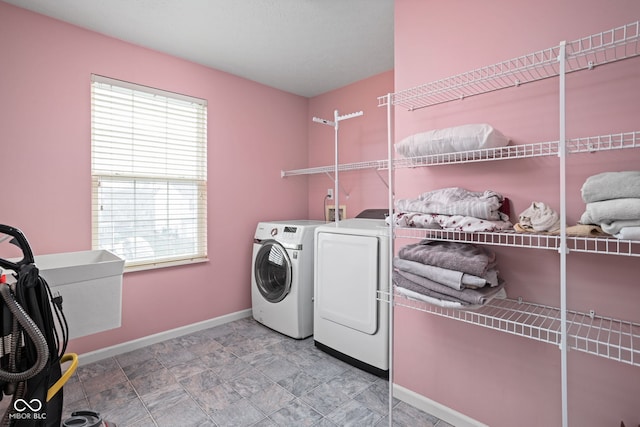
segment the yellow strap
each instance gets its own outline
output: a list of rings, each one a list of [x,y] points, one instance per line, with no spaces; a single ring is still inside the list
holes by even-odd
[[[73,374],[76,370],[78,363],[78,358],[77,354],[73,353],[67,353],[62,356],[61,360],[61,364],[66,362],[71,361],[71,364],[58,381],[49,388],[47,395],[47,402],[58,392]]]

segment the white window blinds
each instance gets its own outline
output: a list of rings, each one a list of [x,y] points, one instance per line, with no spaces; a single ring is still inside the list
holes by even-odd
[[[199,99],[93,75],[91,108],[93,243],[94,249],[107,249],[125,258],[127,268],[162,266],[202,260],[207,258],[206,206],[207,172],[206,150],[207,144],[207,105],[205,100]]]

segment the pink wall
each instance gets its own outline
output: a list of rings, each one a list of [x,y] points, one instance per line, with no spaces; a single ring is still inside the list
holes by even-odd
[[[251,243],[257,221],[307,217],[306,179],[281,180],[279,170],[305,166],[307,159],[307,99],[88,31],[0,2],[0,137],[3,197],[0,222],[23,229],[36,254],[86,250],[91,249],[90,128],[90,75],[94,73],[208,99],[209,185],[208,210],[209,262],[198,265],[124,274],[122,328],[75,340],[70,345],[71,350],[81,353],[250,308]]]
[[[331,119],[336,108],[342,114],[363,110],[364,116],[340,123],[340,158],[343,163],[386,158],[386,110],[377,106],[377,96],[437,79],[510,58],[638,19],[640,6],[635,0],[620,0],[615,6],[595,1],[492,2],[492,9],[478,2],[426,2],[418,0],[396,1],[395,70],[308,100],[200,66],[73,27],[0,2],[0,52],[3,64],[0,81],[0,142],[5,193],[0,221],[24,229],[37,254],[90,249],[89,75],[96,73],[204,98],[209,100],[209,264],[125,274],[122,328],[73,341],[71,350],[82,353],[250,307],[250,245],[255,223],[264,219],[323,218],[323,195],[334,183],[324,175],[280,179],[280,170],[333,164],[333,129],[310,121],[315,116]],[[405,309],[396,309],[395,382],[491,426],[554,426],[560,424],[560,352],[553,346]],[[558,139],[557,80],[553,80],[413,113],[396,109],[396,138],[422,130],[487,120],[519,144]],[[511,198],[516,214],[538,199],[558,208],[557,159],[550,158],[398,171],[397,197],[410,197],[429,189],[457,185],[476,190],[491,188]],[[582,353],[569,352],[570,425],[585,426],[640,424],[640,369]],[[568,137],[637,130],[638,61],[634,60],[569,77]],[[639,268],[637,258],[570,254],[569,307],[639,322],[640,288],[631,273]],[[533,250],[495,248],[510,297],[558,306],[558,254]],[[638,169],[639,153],[627,152],[581,156],[570,159],[567,186],[569,194],[569,221],[577,220],[583,207],[576,193],[587,176],[605,170]],[[387,207],[387,188],[373,170],[341,173],[341,204],[346,202],[348,217],[370,207]]]
[[[396,311],[395,380],[398,384],[491,426],[556,426],[561,424],[560,380],[560,351],[554,346],[414,311],[400,308]],[[515,2],[504,0],[488,4],[473,1],[427,2],[419,0],[398,0],[395,9],[395,90],[401,90],[556,45],[562,40],[571,40],[631,22],[640,18],[640,2],[627,0],[612,4],[590,0]],[[511,138],[515,144],[558,140],[558,78],[413,112],[395,108],[395,140],[419,131],[463,124],[488,122]],[[459,186],[478,191],[492,188],[512,200],[514,218],[534,201],[544,201],[559,210],[559,169],[556,157],[398,171],[395,198],[415,197],[422,192],[442,187]],[[567,77],[567,136],[571,138],[638,130],[639,58]],[[574,351],[569,353],[569,423],[578,426],[618,426],[623,419],[628,426],[640,424],[640,368]],[[571,253],[568,258],[568,306],[573,309],[640,322],[638,273],[638,258]],[[508,296],[559,307],[559,258],[556,252],[527,249],[496,248],[501,275],[506,279]],[[623,152],[576,155],[568,160],[567,186],[569,226],[576,223],[584,209],[579,190],[586,177],[602,171],[639,169],[640,152],[628,150]]]
[[[393,91],[393,71],[388,71],[347,86],[310,99],[307,119],[309,148],[308,159],[309,167],[334,165],[334,127],[312,122],[313,116],[333,121],[335,109],[341,115],[362,111],[364,115],[339,122],[339,163],[348,163],[387,159],[387,128],[386,109],[378,107],[377,97]],[[353,217],[363,210],[370,208],[388,208],[387,186],[387,170],[380,171],[381,179],[374,170],[368,170],[339,172],[340,187],[339,204],[346,206],[347,217]],[[312,219],[324,219],[323,199],[328,188],[334,188],[333,173],[330,178],[326,174],[309,175],[309,214]],[[286,179],[298,179],[296,176]],[[334,204],[335,200],[326,203]]]

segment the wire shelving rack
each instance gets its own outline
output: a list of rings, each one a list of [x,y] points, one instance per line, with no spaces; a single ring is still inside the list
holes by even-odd
[[[393,297],[395,307],[404,307],[510,334],[551,344],[560,345],[562,338],[560,327],[561,319],[560,308],[523,301],[519,299],[494,299],[481,308],[470,310],[444,308],[396,294]],[[567,315],[568,332],[567,341],[569,349],[579,351],[636,366],[640,366],[640,324],[597,315],[593,312],[585,313],[568,310]],[[378,291],[378,300],[389,302],[392,295],[388,292]]]

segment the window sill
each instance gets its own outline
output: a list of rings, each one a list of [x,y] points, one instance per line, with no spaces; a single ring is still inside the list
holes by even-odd
[[[165,268],[195,264],[209,262],[209,258],[193,258],[195,259],[181,260],[175,260],[163,262],[159,262],[144,264],[137,264],[129,266],[125,265],[124,269],[124,273],[127,273],[140,271],[153,270]]]

